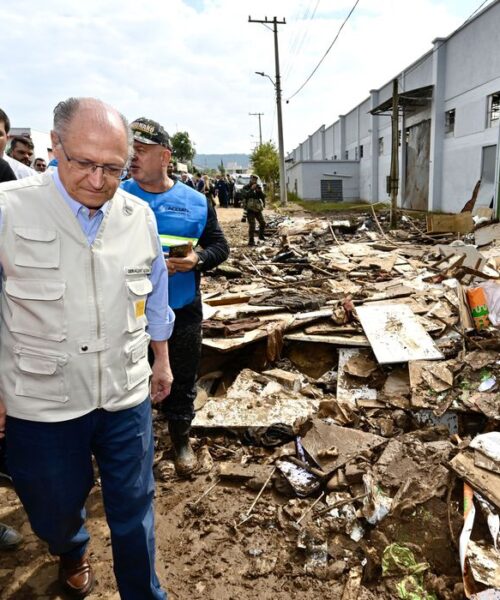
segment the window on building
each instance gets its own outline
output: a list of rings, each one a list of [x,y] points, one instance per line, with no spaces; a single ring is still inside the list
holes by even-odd
[[[445,134],[452,134],[454,133],[455,123],[455,109],[451,109],[445,113]]]
[[[493,94],[488,97],[488,127],[494,127],[498,126],[500,119],[500,92],[498,92]]]
[[[347,149],[344,153],[344,158],[345,160],[349,160],[349,152]]]
[[[363,145],[360,145],[359,150],[359,157],[360,159],[363,158],[364,154],[364,150]]]
[[[337,155],[335,154],[333,158],[333,160],[337,160]]]
[[[358,160],[358,147],[355,147],[355,160]]]
[[[378,149],[379,155],[383,155],[384,151],[384,138],[382,137],[380,137],[378,141]]]

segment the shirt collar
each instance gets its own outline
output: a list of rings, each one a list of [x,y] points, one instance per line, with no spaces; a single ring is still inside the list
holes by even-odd
[[[53,180],[58,190],[61,194],[63,198],[75,216],[77,216],[80,210],[83,206],[81,203],[74,199],[69,195],[62,182],[58,173],[58,169],[56,167],[52,173]],[[104,216],[109,208],[109,201],[107,201],[96,211],[101,211]]]

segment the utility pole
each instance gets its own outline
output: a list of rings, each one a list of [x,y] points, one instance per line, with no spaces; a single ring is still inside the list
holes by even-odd
[[[286,24],[286,20],[278,21],[276,17],[269,21],[266,15],[265,20],[259,20],[253,19],[249,16],[249,23],[260,23],[265,25],[272,24],[274,37],[275,63],[275,87],[277,111],[278,133],[279,161],[280,171],[280,202],[281,206],[286,206],[287,202],[287,195],[285,175],[285,163],[284,150],[283,129],[281,99],[281,81],[279,60],[278,37],[278,24]]]
[[[249,113],[249,116],[258,116],[259,126],[259,146],[263,145],[262,144],[262,137],[261,120],[261,116],[265,115],[263,114],[265,113]]]
[[[391,213],[390,226],[391,230],[397,228],[397,201],[399,182],[399,108],[398,80],[396,77],[393,81],[392,116],[391,118],[392,132],[391,157],[390,176],[391,206]]]

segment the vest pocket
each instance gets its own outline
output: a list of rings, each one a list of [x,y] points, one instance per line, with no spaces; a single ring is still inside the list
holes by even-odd
[[[15,239],[15,246],[14,263],[18,266],[36,268],[59,268],[60,264],[60,239],[58,238],[56,230],[50,230],[34,228],[14,227]]]
[[[128,346],[125,351],[127,358],[126,367],[127,385],[127,389],[130,390],[135,387],[140,383],[149,378],[152,372],[148,360],[148,348],[150,337],[149,335],[145,333],[139,339]]]
[[[67,363],[67,356],[63,354],[40,354],[37,350],[19,347],[14,348],[17,359],[18,374],[16,378],[15,394],[19,396],[31,397],[63,403],[67,402],[69,398],[66,391],[62,367]]]
[[[11,316],[6,318],[8,329],[12,332],[55,341],[63,341],[66,337],[66,325],[64,317],[64,293],[66,285],[64,281],[20,279],[8,278],[5,285],[6,299],[9,311]]]
[[[146,308],[147,297],[153,288],[151,281],[147,278],[131,279],[126,281],[129,301],[128,302],[127,319],[128,321],[127,330],[131,333],[141,329],[145,329],[147,325]]]

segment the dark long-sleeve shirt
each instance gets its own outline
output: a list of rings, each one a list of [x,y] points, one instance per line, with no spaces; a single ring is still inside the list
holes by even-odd
[[[202,263],[199,266],[198,271],[204,272],[214,268],[223,262],[228,258],[230,251],[227,241],[218,221],[216,213],[211,204],[207,202],[207,221],[204,229],[199,239],[199,245],[202,249],[196,249]]]

